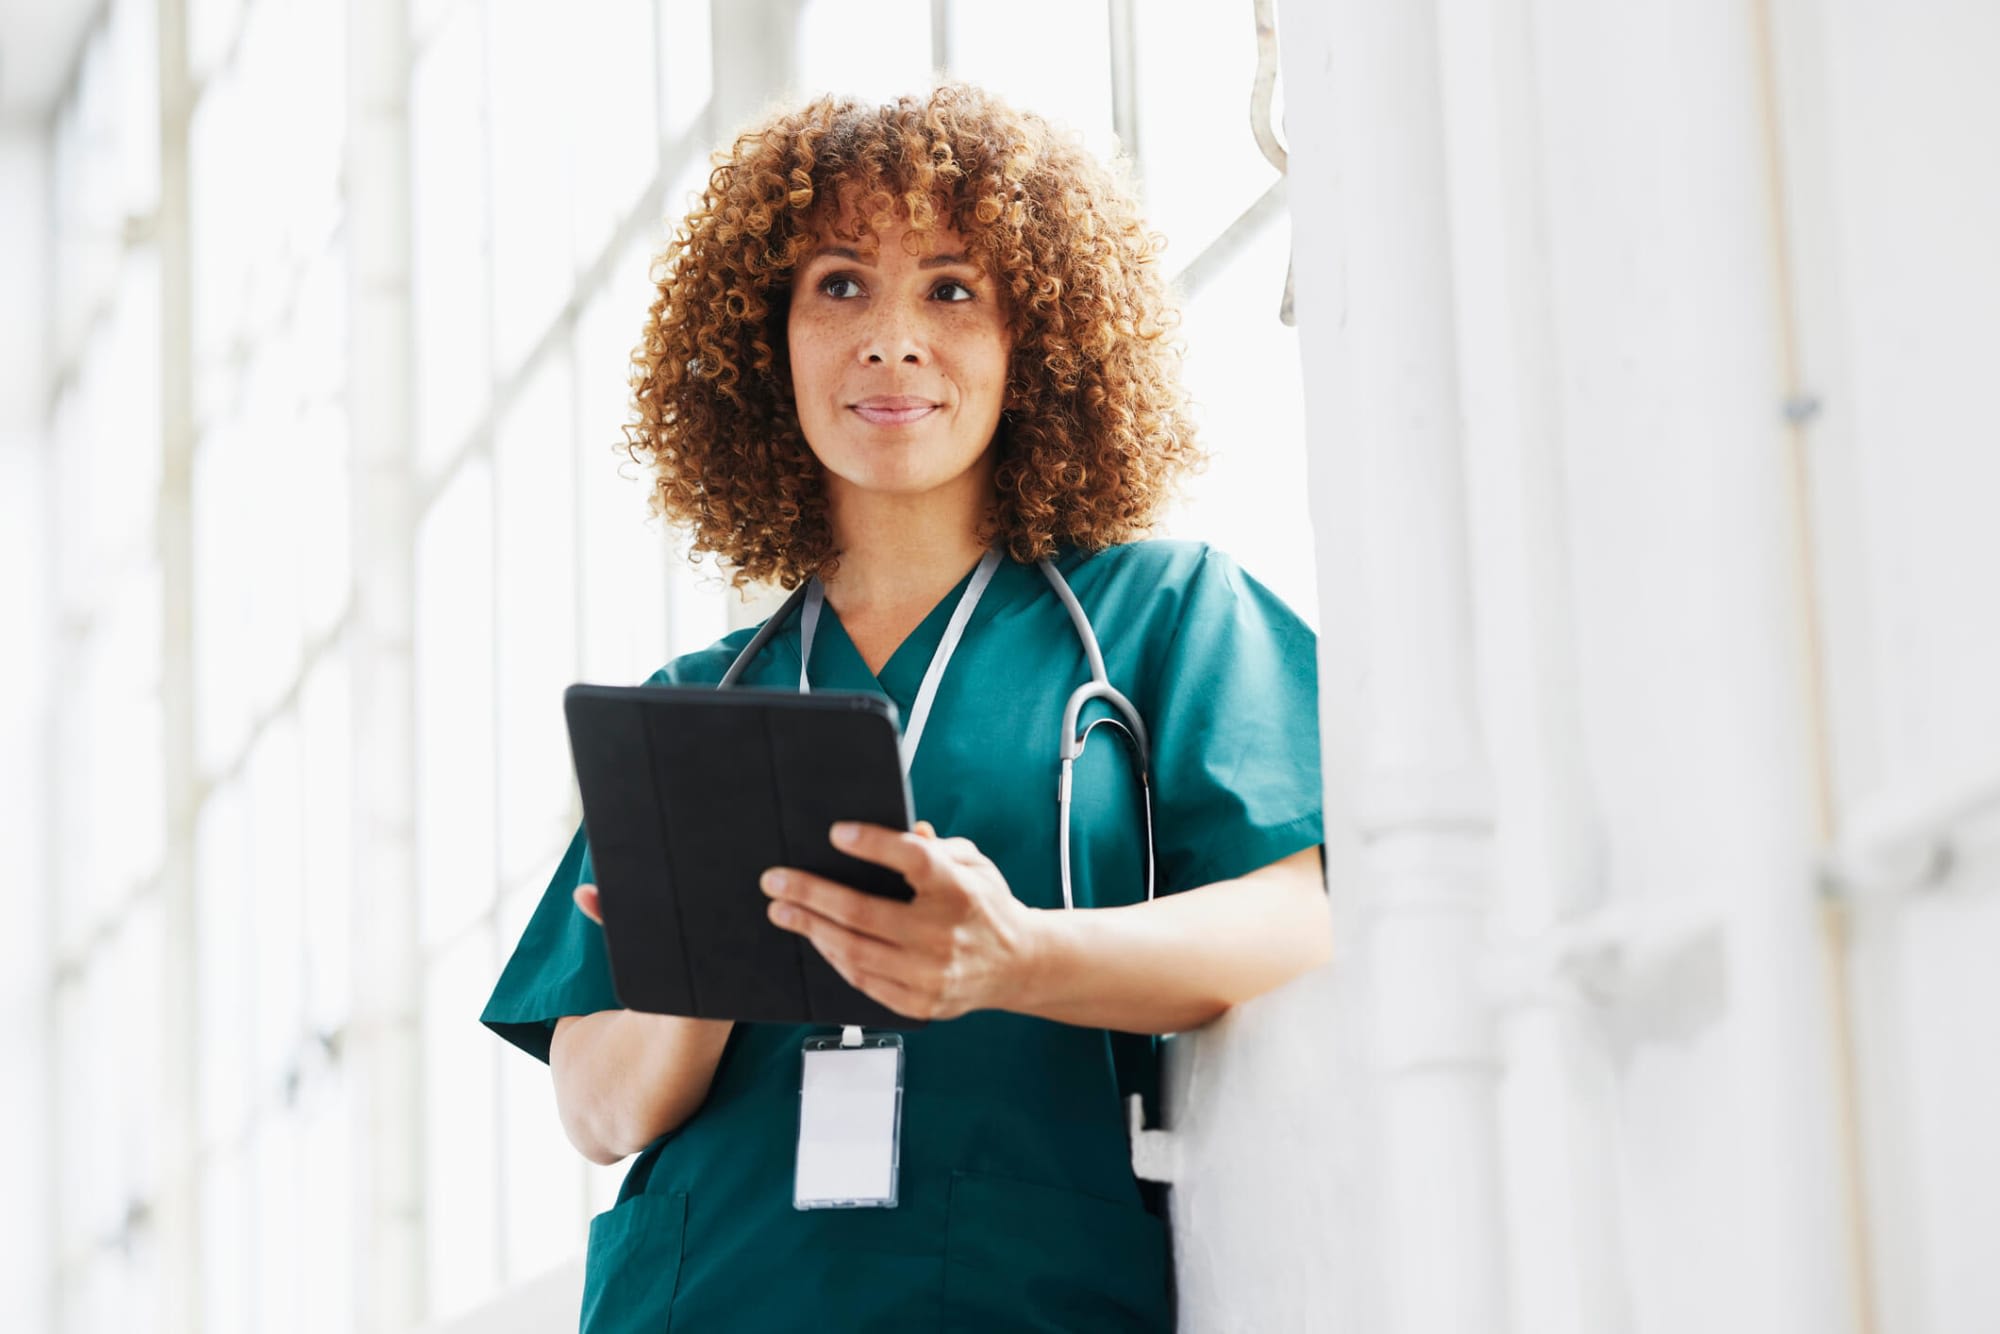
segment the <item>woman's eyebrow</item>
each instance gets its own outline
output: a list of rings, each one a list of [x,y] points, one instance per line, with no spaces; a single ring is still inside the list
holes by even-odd
[[[851,247],[839,246],[827,246],[817,250],[807,258],[807,263],[826,258],[838,258],[857,263],[873,262]],[[925,270],[943,267],[971,266],[971,262],[966,255],[957,253],[931,255],[919,261],[918,267]]]

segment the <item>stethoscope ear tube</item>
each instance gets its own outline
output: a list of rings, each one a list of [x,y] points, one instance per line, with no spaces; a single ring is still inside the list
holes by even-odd
[[[1127,697],[1110,684],[1099,643],[1078,599],[1051,561],[1038,562],[1043,575],[1064,606],[1084,650],[1092,679],[1076,687],[1066,703],[1059,754],[1060,768],[1058,788],[1060,876],[1065,909],[1074,907],[1069,847],[1070,813],[1074,763],[1082,754],[1089,735],[1099,724],[1110,723],[1124,734],[1138,773],[1144,811],[1147,902],[1154,898],[1156,870],[1150,791],[1150,737],[1140,713]],[[727,669],[717,688],[725,689],[736,685],[746,668],[810,596],[812,580],[801,584],[765,622]],[[1119,716],[1098,718],[1079,729],[1078,723],[1083,706],[1093,699],[1101,699]]]
[[[806,600],[812,583],[808,580],[800,585],[764,623],[732,663],[718,683],[717,689],[726,689],[736,685],[748,665],[781,629],[790,617]]]

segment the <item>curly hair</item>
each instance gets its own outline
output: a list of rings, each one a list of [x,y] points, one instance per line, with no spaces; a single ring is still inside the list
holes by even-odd
[[[691,532],[691,554],[715,553],[738,586],[761,580],[789,588],[838,566],[820,468],[799,427],[784,344],[792,274],[843,214],[878,232],[900,216],[915,233],[950,225],[1005,295],[1012,344],[995,475],[995,498],[983,536],[1023,562],[1048,557],[1064,544],[1095,551],[1148,531],[1182,477],[1202,462],[1179,379],[1178,321],[1157,262],[1163,240],[1146,229],[1123,179],[1042,119],[967,85],[948,85],[880,107],[826,96],[752,126],[716,157],[705,190],[651,269],[657,290],[633,364],[634,412],[623,447],[653,473],[652,510]]]

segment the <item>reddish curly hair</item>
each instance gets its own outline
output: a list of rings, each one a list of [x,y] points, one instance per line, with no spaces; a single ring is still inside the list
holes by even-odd
[[[634,419],[624,428],[628,453],[654,473],[651,509],[692,532],[692,554],[716,553],[738,587],[755,580],[789,588],[838,564],[819,464],[800,431],[790,381],[784,336],[793,272],[843,214],[878,232],[898,216],[916,233],[949,224],[1005,295],[1012,346],[987,538],[1023,562],[1048,557],[1064,544],[1095,551],[1147,532],[1183,476],[1202,462],[1179,379],[1178,319],[1157,263],[1163,240],[1146,229],[1124,180],[1042,119],[967,85],[948,85],[880,107],[831,96],[770,116],[717,155],[706,188],[653,267],[657,293],[633,361]]]

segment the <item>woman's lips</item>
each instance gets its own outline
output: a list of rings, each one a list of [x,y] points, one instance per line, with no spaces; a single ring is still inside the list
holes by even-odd
[[[919,420],[936,410],[939,405],[932,401],[919,398],[903,396],[881,396],[864,399],[851,405],[850,409],[871,424],[891,426],[908,424]]]

